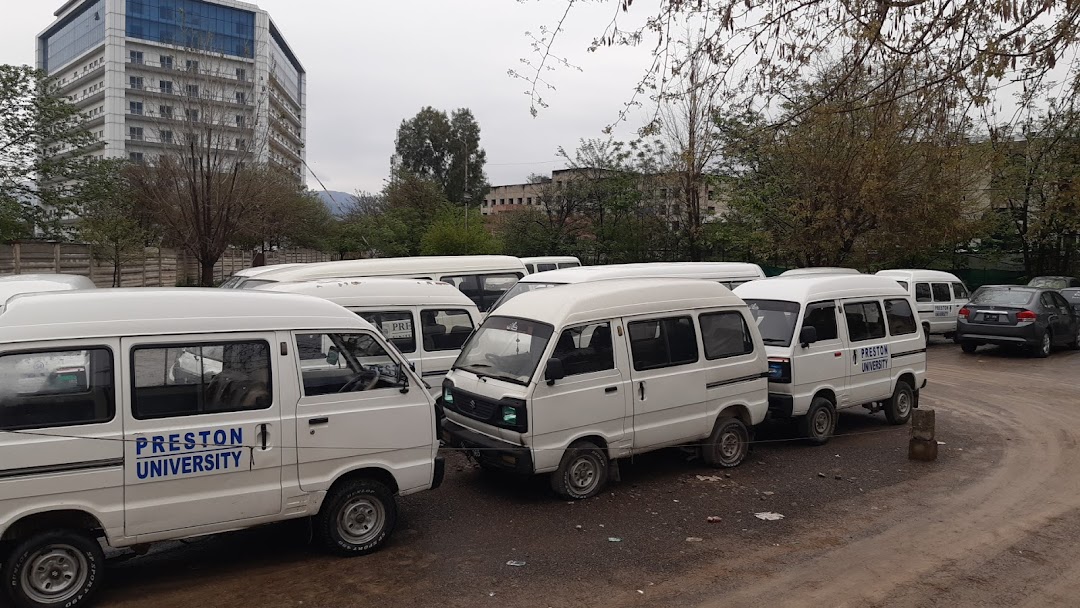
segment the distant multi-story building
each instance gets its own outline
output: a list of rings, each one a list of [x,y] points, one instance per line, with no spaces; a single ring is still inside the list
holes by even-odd
[[[72,153],[149,162],[177,143],[198,142],[199,133],[213,132],[212,142],[201,142],[220,152],[249,156],[256,161],[281,166],[304,180],[306,124],[306,72],[267,12],[252,4],[227,0],[69,0],[55,12],[56,20],[37,37],[37,66],[55,80],[61,94],[83,112],[86,126],[99,140],[92,146]]]
[[[544,179],[538,182],[496,186],[491,186],[480,206],[483,215],[494,215],[531,208],[537,208],[541,210],[545,209],[545,196],[552,192],[558,192],[560,188],[574,180],[596,179],[611,173],[607,171],[592,169],[565,169],[553,171],[550,179]],[[680,192],[668,180],[660,179],[652,182],[648,181],[650,190],[643,199],[652,208],[676,221],[680,213]],[[716,187],[709,185],[703,187],[699,194],[702,214],[705,221],[710,221],[722,214],[726,207],[723,197],[719,196]]]

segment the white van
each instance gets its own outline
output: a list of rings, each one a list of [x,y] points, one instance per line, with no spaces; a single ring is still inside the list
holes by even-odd
[[[526,276],[502,296],[492,309],[497,308],[521,294],[551,287],[577,283],[616,279],[641,278],[667,278],[700,279],[718,282],[730,289],[745,282],[766,277],[758,264],[730,262],[692,262],[670,263],[658,262],[578,267],[545,272]]]
[[[939,271],[914,269],[880,270],[877,275],[891,278],[895,280],[914,297],[922,326],[927,339],[932,335],[944,335],[948,338],[952,338],[956,331],[958,313],[969,300],[970,294],[965,284],[953,274]]]
[[[241,282],[234,288],[245,289],[276,282],[290,282],[307,281],[326,278],[348,278],[381,276],[435,280],[452,284],[473,301],[482,313],[488,311],[502,295],[528,273],[520,259],[509,256],[423,256],[403,258],[380,258],[314,263],[267,272]]]
[[[326,549],[341,555],[360,555],[380,548],[396,525],[396,497],[437,487],[443,478],[432,399],[420,380],[368,322],[335,304],[309,296],[209,289],[131,289],[39,294],[14,298],[0,316],[0,489],[0,582],[17,607],[60,607],[86,603],[101,584],[104,562],[100,540],[112,547],[143,547],[149,543],[219,533],[287,519],[313,516],[313,534]],[[204,372],[193,376],[177,373],[181,355],[205,362]]]
[[[838,410],[861,405],[874,412],[883,410],[890,424],[906,424],[926,382],[926,347],[912,297],[891,279],[867,275],[826,275],[773,278],[746,284],[736,289],[735,294],[745,300],[754,316],[769,355],[769,410],[772,417],[800,417],[801,434],[814,443],[825,443],[835,431]]]
[[[7,301],[16,296],[23,294],[91,289],[95,289],[96,285],[87,277],[79,275],[57,274],[24,274],[0,276],[0,312],[2,312]]]
[[[218,287],[221,288],[229,289],[236,288],[243,282],[249,278],[257,276],[268,272],[286,268],[291,268],[304,265],[299,263],[289,263],[287,264],[280,264],[251,267],[238,271],[231,276]]]
[[[529,274],[567,268],[580,267],[581,263],[577,257],[567,256],[543,256],[541,257],[527,257],[521,259]]]
[[[793,276],[816,275],[856,275],[862,273],[856,269],[841,267],[809,267],[805,268],[798,268],[785,271],[779,276]]]
[[[329,279],[307,282],[266,284],[255,289],[310,295],[329,300],[359,315],[381,332],[408,360],[418,374],[432,385],[435,396],[440,392],[441,381],[460,352],[461,347],[482,320],[476,305],[451,284],[424,280],[367,277],[355,279]]]
[[[487,318],[463,349],[443,385],[443,440],[464,449],[483,467],[527,474],[551,473],[551,485],[558,494],[579,500],[602,491],[617,460],[671,445],[700,444],[703,460],[716,467],[734,467],[744,459],[749,449],[750,427],[763,421],[767,412],[767,362],[762,343],[744,303],[720,284],[696,280],[638,279],[586,283],[523,294]]]

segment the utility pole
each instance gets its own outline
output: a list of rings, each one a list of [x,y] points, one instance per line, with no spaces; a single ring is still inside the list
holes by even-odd
[[[469,224],[468,212],[469,210],[469,201],[468,197],[469,189],[469,152],[467,138],[463,142],[465,151],[464,162],[464,174],[463,195],[463,199],[465,211],[465,228],[466,234],[468,234]]]

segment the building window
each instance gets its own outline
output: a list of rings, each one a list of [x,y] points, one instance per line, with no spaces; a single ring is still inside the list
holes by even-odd
[[[236,68],[236,78],[238,81],[245,82],[247,81],[246,76],[246,68]]]
[[[159,82],[160,92],[167,94],[173,94],[173,82],[164,80]]]
[[[129,127],[129,135],[131,140],[144,140],[144,131],[143,127]]]
[[[164,69],[171,70],[174,68],[174,59],[172,56],[162,55],[159,59],[160,63],[160,67]]]
[[[130,63],[135,64],[144,64],[144,55],[142,51],[130,51],[129,55],[130,59]]]
[[[160,132],[160,140],[165,143],[173,143],[174,139],[173,136],[173,132],[169,130],[165,130]]]
[[[187,120],[193,122],[199,120],[199,111],[196,109],[188,109],[185,111]]]
[[[708,205],[707,210],[709,213],[713,213],[716,211],[716,207],[714,206],[709,206]]]
[[[143,78],[141,77],[131,76],[129,79],[130,88],[135,89],[144,89]],[[85,89],[84,94],[85,96]]]
[[[499,203],[500,205],[504,205],[505,203],[505,199],[499,199]]]
[[[188,59],[190,60],[186,60],[186,70],[190,72],[197,72],[199,69],[199,60],[192,60]]]
[[[129,160],[133,162],[140,163],[144,162],[144,154],[141,152],[130,152],[129,155]]]
[[[714,191],[712,190],[708,190],[707,195],[707,200],[713,200],[714,195]]]
[[[129,104],[129,110],[130,114],[135,115],[143,115],[143,102],[131,101]]]
[[[235,119],[237,127],[242,128],[246,127],[246,117],[243,115],[236,115]]]
[[[246,94],[243,92],[236,92],[235,96],[236,98],[236,103],[242,105],[246,104]]]
[[[246,140],[238,137],[235,141],[235,145],[237,150],[246,150],[247,146],[246,145]]]
[[[187,96],[195,98],[199,97],[199,89],[198,85],[190,85],[190,84],[186,86],[186,90]]]
[[[159,113],[161,117],[171,119],[173,116],[173,109],[171,106],[163,105],[159,107]]]
[[[520,196],[517,200],[517,204],[521,205],[522,203],[523,205],[523,200]]]
[[[533,201],[532,197],[528,197],[527,200],[527,205],[531,206],[532,204],[533,206]]]

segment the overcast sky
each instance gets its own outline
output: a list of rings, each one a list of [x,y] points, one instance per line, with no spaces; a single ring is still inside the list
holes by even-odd
[[[555,23],[565,7],[565,0],[396,0],[390,3],[367,0],[258,0],[275,21],[308,72],[308,107],[307,162],[331,191],[380,190],[387,175],[397,125],[426,105],[448,110],[469,106],[479,121],[488,162],[486,172],[492,185],[523,182],[529,173],[546,173],[557,167],[555,152],[560,145],[572,149],[580,138],[599,137],[603,128],[615,120],[623,103],[627,101],[648,60],[647,49],[614,49],[587,54],[588,41],[610,20],[613,4],[587,5],[576,7],[559,48],[585,71],[560,70],[547,75],[559,89],[543,95],[551,107],[531,118],[526,83],[507,76],[508,69],[522,67],[519,60],[532,52],[525,32],[538,32],[541,25]],[[4,17],[0,21],[0,63],[34,64],[35,35],[48,26],[63,0],[3,0]],[[631,135],[636,124],[621,128],[617,135]],[[308,186],[319,187],[309,175]]]

